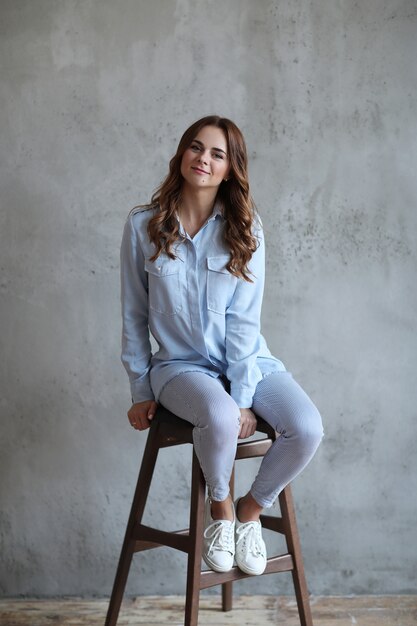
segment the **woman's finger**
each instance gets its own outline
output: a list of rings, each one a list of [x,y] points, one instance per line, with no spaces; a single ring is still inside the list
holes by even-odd
[[[154,405],[151,405],[148,411],[147,416],[148,420],[152,420],[152,419],[154,416],[156,408]]]
[[[245,439],[248,435],[248,427],[247,423],[243,423],[245,424],[242,424],[241,429],[239,436],[239,438]]]
[[[135,426],[134,427],[140,431],[148,429],[150,425],[149,419],[145,418],[142,417],[138,419]]]
[[[143,430],[149,427],[150,423],[147,417],[137,413],[132,415],[128,413],[129,421],[132,427],[138,430]]]

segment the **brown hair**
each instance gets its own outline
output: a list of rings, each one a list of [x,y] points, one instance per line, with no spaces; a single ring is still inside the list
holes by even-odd
[[[223,130],[226,138],[230,167],[228,180],[221,183],[216,198],[222,202],[225,221],[224,239],[230,250],[231,258],[226,268],[235,276],[250,282],[248,264],[259,243],[253,232],[253,225],[256,214],[256,208],[250,193],[247,168],[247,153],[244,138],[238,127],[229,119],[214,115],[202,118],[191,125],[182,136],[175,154],[170,161],[168,175],[151,197],[151,205],[156,205],[158,211],[148,222],[148,236],[157,249],[151,260],[155,260],[163,251],[171,258],[176,258],[172,250],[172,245],[181,238],[176,215],[180,202],[183,179],[180,169],[183,155],[201,129],[206,126],[214,126]]]

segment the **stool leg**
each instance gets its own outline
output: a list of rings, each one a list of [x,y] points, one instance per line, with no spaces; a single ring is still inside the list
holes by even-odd
[[[233,607],[233,584],[232,580],[222,584],[222,609],[224,612],[231,611]],[[233,501],[234,501],[235,471],[235,467],[233,466],[232,472],[229,484],[230,488],[230,493]]]
[[[186,598],[185,613],[185,626],[197,626],[198,620],[201,568],[202,551],[203,543],[205,491],[205,480],[198,459],[193,449],[190,521],[189,531],[191,548],[188,557]]]
[[[301,626],[313,626],[309,597],[305,576],[300,541],[297,527],[292,495],[290,486],[288,485],[279,496],[280,507],[285,530],[285,534],[288,550],[293,555],[294,567],[292,574]]]
[[[145,507],[159,448],[158,441],[158,427],[151,428],[147,440],[144,452],[134,497],[127,526],[118,566],[115,578],[111,597],[105,622],[105,626],[114,626],[116,625],[125,588],[135,547],[135,540],[132,536],[132,532],[136,523],[141,521]]]

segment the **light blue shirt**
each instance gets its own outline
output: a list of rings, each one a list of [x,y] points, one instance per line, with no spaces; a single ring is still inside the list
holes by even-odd
[[[200,371],[215,377],[223,375],[231,382],[230,393],[240,408],[250,408],[257,383],[265,376],[275,371],[285,371],[284,363],[272,356],[260,331],[260,319],[264,285],[264,238],[260,222],[255,230],[260,244],[249,262],[252,284],[234,276],[225,268],[231,255],[223,240],[225,221],[220,203],[216,202],[212,215],[192,239],[180,224],[180,233],[184,237],[173,246],[177,257],[174,261],[164,253],[152,263],[149,259],[156,251],[147,234],[147,223],[156,210],[150,207],[132,212],[126,221],[121,248],[121,295],[123,324],[122,337],[122,361],[129,376],[133,402],[158,399],[164,385],[181,372]],[[149,330],[158,344],[158,351],[152,355]]]

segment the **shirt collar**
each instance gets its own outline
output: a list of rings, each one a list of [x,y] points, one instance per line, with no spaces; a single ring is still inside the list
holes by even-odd
[[[224,218],[224,207],[223,203],[220,199],[216,199],[214,206],[213,211],[209,219],[209,221],[216,218],[218,214],[219,215],[223,218]]]
[[[212,213],[208,219],[207,221],[213,221],[218,215],[224,219],[224,207],[223,203],[220,199],[216,199],[214,204]],[[184,233],[183,232],[183,228],[179,218],[177,210],[175,213],[175,217],[180,225],[180,232]]]

